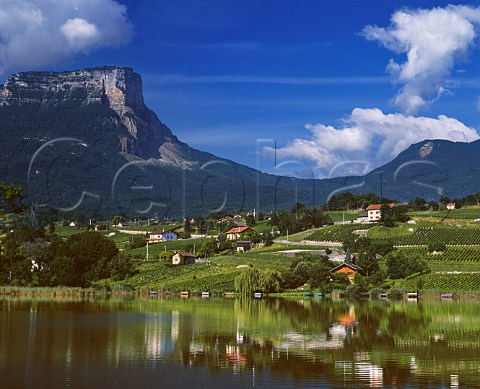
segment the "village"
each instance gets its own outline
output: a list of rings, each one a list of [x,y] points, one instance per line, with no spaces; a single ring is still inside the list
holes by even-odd
[[[127,286],[136,289],[176,292],[208,293],[246,292],[235,284],[242,272],[252,271],[269,286],[258,285],[248,292],[281,293],[287,291],[301,293],[318,290],[320,294],[336,292],[342,294],[349,288],[362,296],[373,290],[379,296],[386,296],[388,292],[402,290],[405,297],[421,290],[439,290],[450,295],[454,292],[480,289],[479,275],[480,269],[480,207],[473,205],[457,205],[452,200],[434,206],[420,199],[407,204],[386,201],[366,205],[362,208],[351,210],[316,211],[298,203],[289,211],[281,211],[274,215],[267,215],[254,211],[243,211],[193,218],[179,222],[175,220],[128,220],[122,217],[114,217],[115,224],[84,226],[77,222],[70,222],[68,226],[71,230],[92,229],[100,231],[115,242],[120,251],[128,255],[136,264],[137,273],[127,279],[112,283],[107,280],[99,283],[113,289]]]

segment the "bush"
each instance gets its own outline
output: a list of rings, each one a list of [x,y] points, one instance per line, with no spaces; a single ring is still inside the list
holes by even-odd
[[[371,298],[378,298],[380,294],[382,294],[386,293],[385,289],[381,288],[373,288],[368,292]]]
[[[409,253],[403,250],[396,250],[386,255],[385,257],[388,271],[387,272],[388,277],[392,279],[397,279],[404,278],[415,273],[425,273],[430,271],[426,263],[421,254],[415,252]]]
[[[387,293],[387,297],[392,300],[399,300],[403,299],[404,293],[404,291],[403,290],[395,289],[390,289]]]
[[[433,242],[428,244],[428,252],[432,253],[433,252],[442,252],[446,250],[446,244],[442,242]]]
[[[350,299],[356,299],[361,298],[363,294],[367,293],[367,290],[365,286],[360,284],[352,284],[347,287],[346,292],[346,297]]]

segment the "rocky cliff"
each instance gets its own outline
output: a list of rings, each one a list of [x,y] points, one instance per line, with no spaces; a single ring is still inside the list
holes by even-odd
[[[181,147],[185,145],[178,141],[169,128],[159,121],[157,115],[146,107],[143,100],[141,76],[128,67],[103,67],[64,72],[27,72],[15,74],[9,77],[0,91],[0,105],[21,104],[52,104],[63,101],[76,101],[80,103],[100,103],[109,106],[115,113],[111,119],[114,123],[127,128],[130,136],[118,138],[119,151],[146,159],[155,159],[166,164],[178,164],[181,157],[172,160],[171,155],[162,155],[161,149],[171,150],[173,146]]]

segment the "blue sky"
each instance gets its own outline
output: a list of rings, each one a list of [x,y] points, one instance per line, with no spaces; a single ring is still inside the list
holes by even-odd
[[[461,141],[475,141],[480,124],[480,1],[406,1],[402,3],[389,1],[251,0],[27,0],[20,2],[0,0],[0,77],[4,79],[13,72],[25,70],[62,70],[105,65],[129,65],[143,76],[145,102],[181,140],[196,148],[272,173],[286,172],[323,177],[347,174],[362,174],[390,160],[409,145],[427,138],[440,138]],[[274,141],[277,147],[277,162],[285,162],[283,170],[274,166]]]

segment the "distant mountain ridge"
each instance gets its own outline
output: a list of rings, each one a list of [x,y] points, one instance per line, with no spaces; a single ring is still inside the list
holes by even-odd
[[[172,216],[196,215],[222,209],[255,209],[268,212],[291,207],[296,201],[319,207],[330,195],[343,191],[359,193],[372,191],[380,196],[405,200],[419,196],[436,199],[441,196],[460,197],[480,190],[476,179],[480,172],[480,140],[468,144],[437,140],[424,141],[411,146],[392,161],[362,177],[305,180],[271,175],[192,148],[178,139],[144,103],[141,76],[130,68],[118,66],[103,66],[95,68],[56,73],[50,72],[25,72],[12,75],[0,89],[0,141],[3,149],[0,158],[0,181],[24,184],[30,203],[41,209],[51,208],[63,211],[108,215],[122,213],[133,215],[157,213]]]

